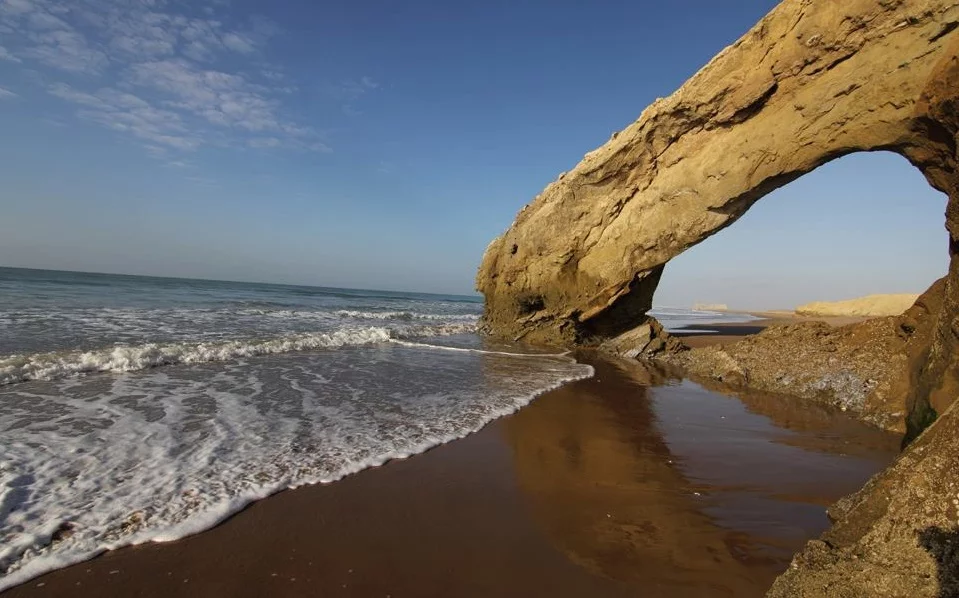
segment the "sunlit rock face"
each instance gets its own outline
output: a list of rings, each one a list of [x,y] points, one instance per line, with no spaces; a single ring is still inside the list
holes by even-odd
[[[557,179],[520,212],[511,228],[489,245],[477,276],[477,287],[487,299],[484,326],[490,334],[541,343],[601,345],[606,340],[650,337],[628,331],[643,325],[665,265],[673,257],[734,222],[762,196],[829,161],[856,151],[887,150],[899,153],[922,171],[929,183],[949,196],[944,222],[949,234],[950,267],[947,275],[924,296],[937,298],[912,311],[921,321],[902,320],[901,333],[921,340],[910,342],[900,395],[886,397],[890,405],[905,404],[907,441],[920,435],[896,465],[836,512],[840,523],[824,542],[812,542],[773,589],[770,596],[949,596],[957,594],[957,455],[955,398],[959,395],[959,174],[956,169],[959,133],[959,4],[948,0],[785,0],[733,45],[723,51],[670,97],[656,101],[634,122]],[[621,354],[631,350],[614,343]]]
[[[940,310],[928,315],[935,323],[906,401],[917,425],[930,421],[929,404],[936,404],[940,413],[959,392],[956,358],[959,345],[959,177],[956,172],[959,119],[959,5],[947,0],[849,0],[785,0],[733,45],[725,49],[670,97],[656,101],[634,122],[557,179],[520,212],[511,228],[489,245],[477,276],[477,286],[486,298],[485,327],[490,334],[550,344],[599,344],[642,324],[667,261],[737,220],[750,206],[771,191],[833,159],[857,151],[890,150],[901,154],[922,171],[931,185],[949,195],[945,223],[950,235],[951,265]]]
[[[764,195],[828,161],[856,151],[891,150],[902,154],[925,173],[932,186],[951,194],[948,223],[954,239],[959,239],[955,202],[956,126],[956,47],[959,7],[946,0],[885,1],[857,0],[846,2],[786,0],[732,46],[728,47],[670,97],[656,101],[637,120],[552,183],[520,212],[511,228],[488,247],[476,281],[487,302],[486,322],[493,333],[548,342],[584,342],[615,335],[637,325],[648,309],[664,265],[679,253],[731,224]]]

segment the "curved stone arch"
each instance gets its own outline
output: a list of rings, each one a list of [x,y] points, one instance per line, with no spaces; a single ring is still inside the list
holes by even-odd
[[[662,268],[671,258],[732,223],[764,195],[833,159],[858,151],[887,150],[902,154],[922,171],[932,186],[950,195],[946,222],[955,252],[959,237],[956,155],[959,32],[959,5],[941,0],[832,3],[825,0],[786,0],[737,42],[725,50],[671,96],[653,103],[635,122],[554,182],[519,214],[512,227],[488,248],[476,281],[487,302],[485,322],[493,333],[541,342],[591,343],[634,327],[649,308]]]
[[[668,262],[653,298],[653,305],[665,308],[698,306],[704,310],[784,310],[815,302],[831,302],[877,294],[918,294],[948,272],[947,237],[942,221],[947,197],[929,185],[921,173],[899,153],[879,150],[849,154],[825,164],[759,199],[731,226],[686,249]]]
[[[520,212],[509,231],[489,244],[477,276],[477,287],[485,296],[484,328],[492,334],[548,344],[597,344],[643,323],[665,264],[678,254],[736,221],[749,207],[771,191],[836,158],[858,151],[886,150],[899,153],[919,169],[931,185],[949,196],[944,222],[949,235],[950,270],[942,283],[934,285],[924,305],[937,306],[924,316],[934,332],[910,374],[909,419],[910,437],[929,423],[932,404],[939,412],[959,395],[959,117],[959,3],[942,0],[785,0],[733,45],[725,49],[670,97],[656,101],[634,122],[557,179]]]

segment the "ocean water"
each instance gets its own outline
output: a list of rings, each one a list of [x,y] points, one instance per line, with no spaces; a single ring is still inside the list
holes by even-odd
[[[473,432],[494,419],[517,410],[548,389],[592,375],[592,369],[565,354],[488,341],[474,333],[483,306],[477,297],[449,296],[0,268],[0,590],[122,545],[175,539],[210,527],[255,500],[289,487],[335,480],[362,469],[412,455]],[[668,309],[659,314],[669,328],[724,316]]]
[[[759,319],[751,314],[740,312],[695,310],[673,307],[654,307],[648,314],[658,319],[667,331],[671,332],[682,331],[708,334],[716,331],[701,327],[710,324],[722,324],[745,323]]]

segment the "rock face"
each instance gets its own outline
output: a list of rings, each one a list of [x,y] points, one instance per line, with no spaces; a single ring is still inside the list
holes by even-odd
[[[765,194],[835,158],[857,151],[888,150],[900,152],[921,169],[934,187],[955,194],[956,88],[959,6],[947,0],[852,0],[840,3],[827,0],[786,0],[737,42],[725,50],[671,96],[648,107],[636,121],[551,184],[518,215],[512,227],[488,247],[476,281],[487,302],[486,320],[493,332],[543,341],[588,341],[617,334],[636,325],[649,306],[664,265],[679,253],[732,223]],[[956,208],[950,208],[949,227],[959,236]]]
[[[814,302],[797,307],[795,311],[798,315],[821,316],[898,316],[911,307],[918,298],[918,294],[886,294],[884,295],[871,295],[855,299],[832,302]]]
[[[946,404],[959,394],[959,177],[956,172],[959,111],[959,3],[945,0],[786,0],[733,45],[723,51],[670,97],[656,101],[633,123],[553,183],[520,212],[511,228],[489,245],[477,276],[477,286],[486,298],[485,327],[493,334],[553,344],[598,344],[643,323],[665,264],[684,250],[734,222],[762,196],[833,159],[857,151],[886,150],[900,153],[923,172],[929,183],[949,196],[945,223],[949,233],[950,269],[945,282],[943,308],[934,317],[934,333],[917,372],[909,403],[917,421],[928,421],[928,401]]]

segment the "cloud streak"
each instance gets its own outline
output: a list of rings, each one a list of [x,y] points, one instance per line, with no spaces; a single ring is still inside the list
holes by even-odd
[[[77,118],[138,138],[151,152],[192,151],[205,146],[316,151],[330,151],[313,129],[288,117],[285,102],[298,90],[294,85],[272,86],[283,77],[276,68],[266,67],[261,53],[278,28],[264,19],[249,19],[237,25],[217,13],[227,4],[221,0],[191,3],[168,0],[0,0],[0,27],[16,33],[3,35],[6,47],[0,46],[0,60],[49,67],[42,74],[48,93],[74,106]]]
[[[14,55],[8,50],[4,47],[0,45],[0,60],[3,60],[11,62],[20,63],[23,61]]]

